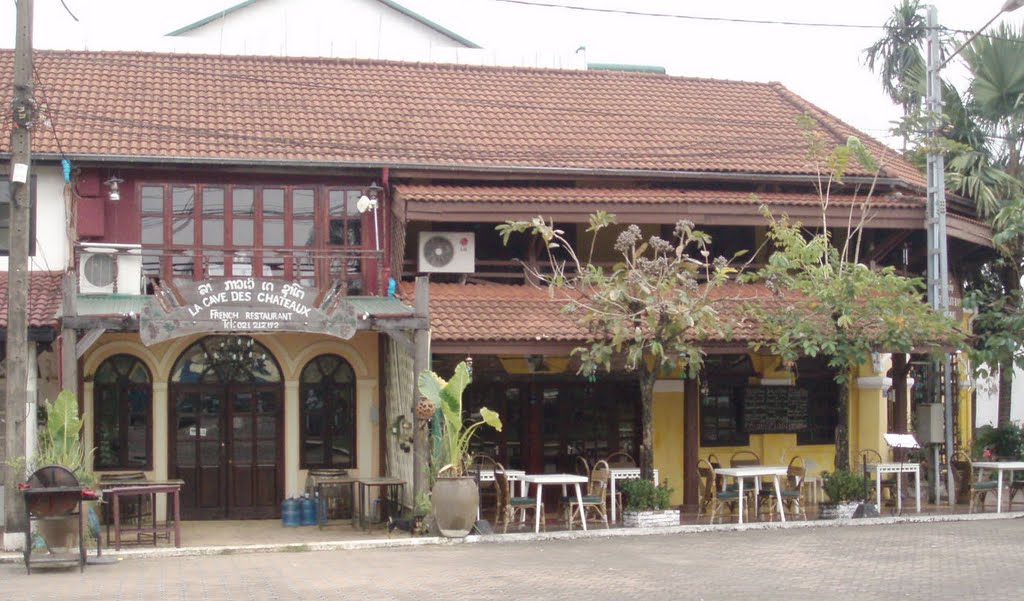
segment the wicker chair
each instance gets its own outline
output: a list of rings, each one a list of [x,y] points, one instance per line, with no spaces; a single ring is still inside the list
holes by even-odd
[[[877,450],[868,448],[860,451],[859,458],[859,464],[855,467],[856,473],[862,474],[866,474],[865,478],[868,491],[868,498],[864,502],[868,502],[871,496],[876,489],[875,472],[871,466],[885,462],[883,458]],[[895,508],[896,502],[897,487],[895,480],[881,480],[881,489],[884,496],[888,492],[888,500]],[[879,499],[880,505],[886,501]],[[898,478],[901,474],[896,475]]]
[[[806,474],[806,469],[801,458],[797,456],[792,458],[788,466],[786,476],[782,483],[780,490],[784,510],[793,515],[800,515],[805,521],[807,518],[803,501],[803,487]],[[774,512],[777,507],[777,500],[775,495],[774,486],[762,488],[759,493],[759,513],[767,513],[770,522],[774,520]]]
[[[479,488],[480,510],[482,514],[485,508],[489,508],[494,507],[495,513],[495,519],[497,519],[497,497],[496,486],[495,482],[481,481],[478,482]],[[486,454],[479,453],[472,456],[469,465],[478,473],[485,471],[495,471],[498,464],[494,458]]]
[[[619,450],[621,451],[616,451],[610,454],[605,460],[610,467],[637,467],[638,465],[634,458],[629,453]]]
[[[760,457],[755,452],[748,450],[741,450],[734,452],[730,459],[730,466],[733,467],[756,466],[762,465]]]
[[[976,474],[971,460],[966,454],[962,454],[952,463],[953,469],[957,470],[960,481],[969,483],[969,514],[974,512],[976,502],[980,502],[980,506],[983,511],[986,495],[990,493],[994,495],[998,492],[998,483],[990,474],[983,476]]]
[[[722,519],[721,513],[724,509],[728,508],[732,514],[736,514],[739,496],[737,491],[721,490],[717,484],[715,469],[708,460],[699,460],[697,468],[700,481],[697,520],[703,514],[709,514],[709,523],[713,523],[717,515],[721,523]]]
[[[610,529],[607,513],[607,492],[611,474],[608,464],[604,459],[596,462],[590,475],[587,493],[582,497],[582,508],[577,500],[573,497],[573,502],[566,504],[566,519],[569,529],[572,530],[573,520],[580,515],[582,519],[587,521],[589,514],[593,513],[604,522],[605,527]]]
[[[1011,472],[1011,479],[1008,486],[1008,502],[1007,509],[1011,511],[1015,496],[1019,493],[1024,493],[1024,472],[1015,472]],[[1020,502],[1024,503],[1024,498],[1022,498]]]
[[[525,521],[526,512],[537,510],[536,497],[516,497],[512,495],[512,489],[504,467],[500,463],[496,463],[494,470],[497,505],[495,517],[495,528],[499,523],[503,524],[503,533],[507,533],[509,524],[516,519],[516,512],[519,512]],[[542,501],[540,505],[541,523],[542,527],[546,532],[546,521],[544,517],[544,505]]]

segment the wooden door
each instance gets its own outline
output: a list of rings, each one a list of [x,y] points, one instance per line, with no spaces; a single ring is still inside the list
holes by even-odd
[[[275,386],[258,386],[236,385],[228,388],[230,427],[226,432],[227,482],[227,514],[233,518],[272,518],[278,515],[278,503],[282,495],[283,485],[279,467],[282,463],[280,442],[282,405],[279,388]]]
[[[186,481],[181,494],[181,516],[186,519],[227,519],[272,518],[280,514],[278,505],[283,493],[282,454],[282,393],[278,385],[181,385],[174,388],[171,421],[171,477]]]
[[[186,482],[181,491],[181,514],[184,519],[225,519],[227,506],[226,491],[225,455],[226,445],[223,434],[226,402],[224,386],[194,386],[176,386],[172,395],[171,436],[170,460],[171,466],[170,477]]]

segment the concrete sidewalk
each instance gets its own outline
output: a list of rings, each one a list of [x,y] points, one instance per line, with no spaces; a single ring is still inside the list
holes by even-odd
[[[440,537],[413,537],[403,532],[390,537],[378,529],[369,534],[353,530],[305,528],[281,528],[278,521],[264,521],[264,525],[277,524],[275,539],[255,544],[237,524],[257,524],[257,522],[184,522],[185,532],[202,526],[208,530],[203,539],[227,541],[220,544],[199,544],[178,548],[163,543],[156,547],[127,547],[120,551],[104,548],[102,555],[116,560],[170,557],[230,555],[234,554],[377,549],[437,545],[484,544],[645,536],[690,533],[752,531],[859,527],[898,524],[1010,520],[1024,517],[1024,512],[972,514],[930,514],[842,520],[800,520],[783,522],[755,522],[740,524],[695,524],[656,528],[614,528],[592,527],[588,530],[558,531],[539,533],[530,532],[488,535],[472,535],[462,539],[451,539]],[[0,563],[19,563],[23,561],[22,553],[0,553]],[[97,551],[93,548],[88,551],[89,558],[95,557]]]

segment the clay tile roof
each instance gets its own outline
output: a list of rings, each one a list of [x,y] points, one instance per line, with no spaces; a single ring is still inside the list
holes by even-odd
[[[122,160],[442,167],[449,168],[617,170],[798,175],[813,174],[796,117],[810,111],[834,144],[844,144],[848,135],[857,135],[886,165],[882,176],[901,178],[915,187],[926,183],[917,169],[877,142],[777,84],[689,78],[639,72],[538,69],[315,58],[199,55],[126,52],[38,51],[34,53],[39,111],[33,151],[43,156],[116,157]],[[0,50],[0,80],[11,80],[13,51]],[[10,111],[0,111],[0,127],[10,129]],[[848,175],[868,175],[853,164]],[[7,138],[0,140],[0,152],[10,151]],[[2,99],[5,106],[10,102],[10,89]]]
[[[429,308],[432,340],[443,342],[583,342],[586,338],[586,332],[578,326],[575,318],[562,312],[565,301],[553,299],[548,289],[525,285],[481,284],[443,284],[431,283]],[[716,291],[713,297],[724,322],[730,324],[730,333],[723,332],[718,342],[734,341],[743,342],[757,338],[757,325],[744,314],[743,304],[753,300],[785,306],[785,302],[761,285],[731,284]],[[404,281],[400,286],[400,297],[411,303],[414,296],[414,285]]]
[[[815,192],[750,192],[715,189],[678,189],[666,188],[640,189],[539,186],[477,186],[455,185],[401,184],[395,186],[396,197],[409,202],[443,202],[537,204],[649,204],[697,203],[796,206],[820,206],[821,200]],[[895,208],[925,208],[926,198],[901,194],[897,195],[877,195],[871,198],[873,206]],[[830,204],[862,203],[865,198],[863,194],[856,197],[849,195],[831,195]]]
[[[29,289],[28,296],[29,308],[28,323],[29,327],[57,327],[57,316],[62,300],[62,272],[41,271],[34,271],[29,273]],[[0,272],[0,328],[7,329],[8,295],[8,272]]]

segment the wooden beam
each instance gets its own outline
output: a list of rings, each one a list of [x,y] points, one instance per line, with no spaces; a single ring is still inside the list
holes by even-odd
[[[70,328],[78,330],[91,330],[97,328],[102,328],[113,331],[118,331],[131,332],[139,330],[139,319],[126,316],[68,316],[61,321],[64,328]]]
[[[94,343],[106,332],[106,328],[98,327],[89,330],[77,343],[75,346],[76,360],[81,358]]]

